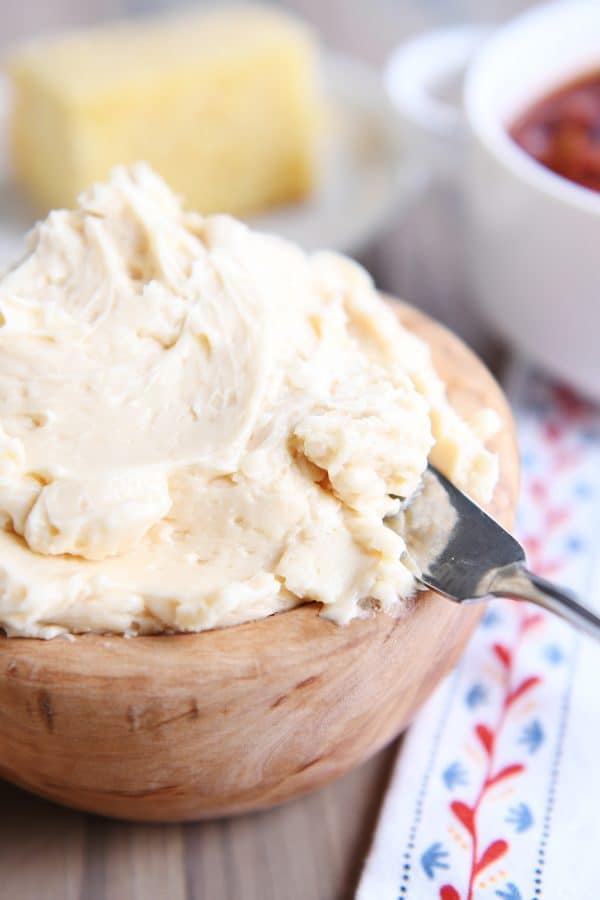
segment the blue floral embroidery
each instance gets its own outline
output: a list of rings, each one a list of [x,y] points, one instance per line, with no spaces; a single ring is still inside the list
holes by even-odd
[[[483,684],[476,682],[468,691],[465,697],[465,702],[469,708],[474,708],[487,700],[487,691]]]
[[[527,450],[529,451],[524,451],[521,455],[521,463],[524,470],[534,470],[538,468],[538,463],[536,455],[534,452]]]
[[[581,429],[580,435],[585,442],[591,444],[595,444],[600,437],[600,429],[593,426]]]
[[[528,804],[521,803],[516,806],[510,808],[506,817],[505,821],[510,824],[514,825],[516,833],[522,833],[532,826],[534,819]]]
[[[544,648],[543,653],[545,659],[552,665],[559,665],[564,661],[565,655],[561,647],[555,644],[549,644]]]
[[[452,789],[459,785],[464,785],[468,784],[468,780],[466,771],[459,761],[455,761],[448,766],[442,773],[442,778],[447,788]]]
[[[522,896],[520,892],[515,884],[511,882],[506,885],[504,889],[495,891],[496,896],[497,896],[503,900],[522,900]]]
[[[586,500],[591,498],[594,494],[594,490],[591,484],[587,482],[583,481],[577,483],[574,487],[573,491],[575,496],[579,499]]]
[[[544,740],[545,736],[542,726],[539,720],[535,719],[526,725],[519,738],[518,743],[526,747],[529,753],[534,753],[540,747]]]
[[[435,869],[449,869],[449,864],[443,860],[448,857],[448,852],[443,849],[441,842],[436,842],[429,847],[422,855],[420,860],[423,868],[428,878],[433,879],[435,874]]]
[[[500,617],[496,611],[492,608],[488,608],[485,612],[481,619],[481,625],[487,628],[492,626],[500,621]]]
[[[531,404],[532,410],[542,418],[545,418],[551,410],[551,406],[546,399],[535,399]]]
[[[585,549],[585,543],[582,538],[578,535],[570,535],[567,539],[565,543],[565,547],[568,552],[578,553]]]

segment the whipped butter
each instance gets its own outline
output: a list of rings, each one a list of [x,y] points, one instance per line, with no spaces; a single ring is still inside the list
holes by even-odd
[[[114,170],[109,181],[82,194],[74,211],[55,211],[30,234],[27,255],[0,279],[0,623],[10,635],[51,637],[62,632],[99,631],[133,633],[204,629],[259,618],[309,600],[322,602],[324,615],[342,624],[376,606],[391,613],[414,589],[413,575],[403,561],[404,539],[384,522],[418,488],[428,457],[480,501],[489,497],[497,476],[497,460],[483,445],[489,421],[465,422],[450,407],[425,345],[401,326],[360,266],[332,253],[307,254],[283,240],[254,232],[232,218],[186,213],[164,182],[143,164]]]

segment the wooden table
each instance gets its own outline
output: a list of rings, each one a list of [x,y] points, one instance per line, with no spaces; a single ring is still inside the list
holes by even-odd
[[[264,813],[215,822],[183,825],[140,825],[115,822],[61,809],[0,781],[0,900],[259,900],[344,900],[351,897],[371,838],[380,803],[396,750],[393,745],[346,777],[308,797]],[[403,297],[447,322],[488,355],[494,351],[472,312],[464,308],[469,300],[463,273],[458,198],[450,187],[433,184],[410,212],[392,225],[363,259],[382,288]],[[523,0],[290,0],[288,4],[318,25],[328,43],[379,65],[393,46],[405,36],[443,22],[504,18],[531,4]],[[0,42],[41,28],[89,20],[95,7],[98,18],[167,5],[153,0],[92,0],[84,5],[74,0],[23,0],[18,4],[5,4],[0,14]]]
[[[4,900],[205,900],[339,900],[351,896],[373,827],[393,754],[392,747],[337,783],[308,797],[270,811],[229,820],[185,825],[141,825],[115,822],[62,809],[0,782],[0,897]]]

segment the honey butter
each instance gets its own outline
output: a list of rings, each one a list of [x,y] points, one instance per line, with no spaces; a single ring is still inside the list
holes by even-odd
[[[488,498],[496,481],[497,459],[483,447],[485,417],[469,425],[450,407],[425,345],[401,326],[359,265],[331,253],[308,255],[282,239],[253,232],[233,218],[186,213],[163,181],[145,164],[115,169],[109,179],[82,194],[74,211],[53,211],[29,236],[27,255],[0,279],[0,623],[9,635],[49,637],[65,632],[153,633],[168,630],[200,630],[259,618],[309,600],[319,601],[326,616],[342,624],[376,606],[392,613],[413,591],[415,581],[403,562],[404,540],[383,521],[418,488],[428,457],[479,500]]]

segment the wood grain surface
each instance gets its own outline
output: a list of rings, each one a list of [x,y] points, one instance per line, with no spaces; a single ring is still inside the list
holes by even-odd
[[[63,809],[0,781],[0,856],[0,898],[9,900],[104,900],[186,898],[213,900],[341,900],[351,897],[367,849],[396,750],[396,743],[342,779],[310,795],[264,813],[186,826],[123,824]],[[451,185],[433,183],[409,212],[404,211],[362,258],[381,286],[441,318],[476,345],[495,366],[501,358],[477,321],[476,299],[469,297],[463,262],[460,199]],[[286,3],[310,18],[331,45],[380,65],[391,49],[406,36],[436,25],[473,19],[499,21],[532,4],[527,0],[295,0]],[[14,4],[3,4],[0,13],[0,43],[33,31],[170,5],[165,0],[27,0]]]

